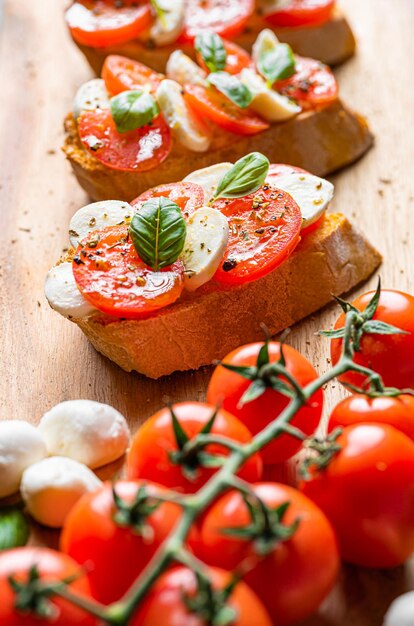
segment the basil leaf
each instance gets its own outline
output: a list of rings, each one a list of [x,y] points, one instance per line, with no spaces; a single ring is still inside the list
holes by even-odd
[[[224,176],[218,185],[214,200],[220,197],[229,198],[235,198],[244,196],[254,192],[262,186],[266,178],[270,164],[268,159],[262,154],[258,152],[253,152],[238,160],[228,172]]]
[[[226,72],[219,71],[211,73],[208,77],[208,81],[217,89],[243,110],[252,102],[253,96],[249,88],[241,82],[239,78]]]
[[[226,64],[227,54],[221,37],[212,31],[205,31],[196,36],[195,43],[195,48],[200,54],[207,68],[212,72],[223,70]]]
[[[158,115],[159,111],[157,104],[152,95],[144,91],[125,91],[112,98],[110,102],[111,113],[116,125],[118,131],[121,133],[134,130],[143,126],[149,123]]]
[[[155,198],[151,198],[140,207],[133,217],[129,228],[129,232],[134,246],[141,259],[155,271],[170,265],[177,260],[184,246],[186,234],[186,224],[179,206],[163,196]]]
[[[295,72],[295,58],[292,50],[288,44],[281,44],[263,51],[260,56],[258,62],[258,70],[266,79],[271,86],[275,81],[290,78]]]
[[[6,550],[17,547],[23,546],[27,543],[29,536],[29,526],[26,516],[17,508],[5,508],[0,511],[0,552]]]

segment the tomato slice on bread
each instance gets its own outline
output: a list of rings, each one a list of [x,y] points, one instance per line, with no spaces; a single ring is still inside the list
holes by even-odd
[[[245,50],[233,42],[222,39],[226,54],[226,64],[223,70],[232,75],[239,74],[244,68],[253,66],[253,63],[251,57]],[[207,72],[209,71],[200,53],[196,51],[196,59],[199,65]]]
[[[185,218],[190,217],[195,210],[204,205],[204,192],[202,187],[196,183],[184,182],[171,183],[158,186],[148,190],[139,196],[131,202],[132,206],[136,207],[151,198],[162,196],[171,200],[177,204],[181,209]]]
[[[142,262],[137,253],[129,236],[128,227],[122,225],[94,231],[79,245],[73,260],[73,271],[76,282],[83,295],[94,307],[103,312],[116,317],[133,319],[145,316],[172,303],[178,299],[183,289],[184,279],[184,264],[179,260],[165,269],[154,271]]]
[[[335,4],[335,0],[290,0],[286,6],[266,15],[266,20],[271,24],[277,27],[296,27],[320,24],[327,22],[331,17]]]
[[[281,94],[285,95],[295,100],[301,105],[303,109],[311,109],[317,106],[327,104],[337,99],[338,95],[338,84],[330,68],[322,63],[313,59],[295,56],[296,62],[295,73],[289,78],[281,81],[277,81],[272,87]]]
[[[247,24],[254,11],[255,5],[254,0],[208,0],[187,0],[185,24],[183,32],[178,40],[181,42],[192,42],[199,33],[206,30],[212,30],[223,37],[232,38],[241,33]]]
[[[66,12],[65,17],[73,38],[79,44],[91,47],[103,47],[121,44],[133,40],[149,27],[153,19],[150,3],[133,0],[123,0],[121,4],[116,0],[78,0],[71,5]]]
[[[144,87],[148,87],[153,94],[165,76],[156,72],[147,66],[137,61],[118,55],[110,55],[106,58],[102,69],[101,76],[105,83],[107,89],[110,94],[115,95],[126,90],[138,90]]]

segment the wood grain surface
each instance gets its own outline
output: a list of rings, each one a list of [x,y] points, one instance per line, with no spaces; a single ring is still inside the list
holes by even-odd
[[[125,373],[96,353],[77,328],[49,309],[42,292],[45,274],[67,245],[67,227],[71,214],[86,201],[60,151],[62,140],[62,121],[77,86],[90,76],[89,67],[66,35],[62,14],[64,0],[6,0],[3,10],[0,37],[1,114],[0,121],[0,419],[17,418],[36,423],[44,412],[59,401],[74,398],[92,398],[112,404],[127,416],[133,429],[159,406],[167,395],[171,400],[203,399],[210,372],[208,368],[197,372],[175,375],[156,382]],[[344,99],[367,116],[376,136],[376,147],[355,166],[333,177],[336,187],[334,207],[353,219],[385,256],[381,274],[384,286],[414,291],[413,247],[414,243],[414,123],[413,114],[414,0],[343,0],[343,6],[351,21],[359,42],[358,55],[337,71]],[[408,567],[386,572],[371,572],[345,567],[341,582],[318,616],[306,622],[307,626],[380,626],[385,611],[392,598],[407,589],[414,588],[414,571]],[[327,367],[328,345],[315,336],[317,329],[329,327],[336,315],[335,307],[330,307],[292,329],[288,342],[301,351],[322,371]],[[345,393],[334,383],[327,393],[326,411]]]

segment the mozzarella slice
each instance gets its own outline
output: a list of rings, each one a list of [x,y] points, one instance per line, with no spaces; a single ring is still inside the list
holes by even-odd
[[[296,104],[287,97],[268,87],[265,80],[252,69],[245,67],[240,74],[240,79],[249,89],[254,96],[249,106],[252,109],[267,121],[274,122],[283,121],[292,118],[301,111],[301,107]]]
[[[284,190],[291,195],[301,209],[302,215],[302,228],[305,228],[318,220],[326,210],[334,194],[334,188],[333,184],[326,180],[308,173],[303,173],[293,172],[285,174],[272,178],[271,184],[276,188]]]
[[[76,248],[80,242],[92,231],[109,226],[121,225],[130,221],[134,213],[133,207],[126,202],[114,200],[108,200],[92,203],[87,205],[78,210],[73,216],[70,222],[69,229],[69,233],[71,245]]]
[[[167,78],[174,80],[181,85],[189,84],[207,86],[209,86],[206,79],[207,73],[200,67],[189,57],[180,50],[175,50],[170,56],[167,62],[166,69]]]
[[[71,262],[64,262],[50,269],[47,275],[45,285],[45,295],[51,307],[65,317],[72,318],[81,318],[86,317],[94,312],[95,308],[84,298],[77,285],[74,276]]]
[[[280,43],[277,37],[274,32],[270,29],[263,29],[259,34],[257,38],[252,47],[252,58],[255,65],[257,66],[260,58],[262,54],[271,50],[277,47]]]
[[[404,594],[395,599],[390,606],[384,618],[383,626],[412,626],[414,623],[414,591],[412,591]]]
[[[164,11],[162,18],[156,15],[155,20],[150,30],[150,39],[158,46],[163,46],[175,42],[181,33],[183,28],[185,16],[185,5],[184,0],[158,0],[159,8]]]
[[[183,97],[181,87],[175,80],[166,79],[161,82],[157,90],[156,95],[157,101],[167,123],[177,140],[184,146],[192,151],[201,152],[207,151],[210,145],[210,139],[201,126],[196,117],[188,107]]]
[[[0,420],[0,499],[18,492],[23,473],[26,468],[32,464],[44,458],[47,454],[46,446],[39,431],[35,427],[24,421],[16,420]]]
[[[68,458],[55,456],[47,458],[28,467],[23,474],[21,485],[21,494],[28,510],[35,520],[48,527],[57,528],[62,527],[69,512],[81,497],[86,493],[95,491],[101,487],[102,483],[92,471],[84,465]]]
[[[104,80],[100,79],[93,79],[83,84],[78,90],[75,96],[73,104],[73,114],[76,120],[82,112],[99,109],[108,109],[110,104],[108,95]]]
[[[256,4],[259,11],[261,15],[269,15],[278,11],[282,10],[292,3],[292,0],[259,0]]]
[[[233,166],[233,164],[229,162],[221,162],[223,163],[218,163],[211,166],[194,171],[184,178],[182,182],[191,182],[200,185],[204,191],[204,204],[208,204],[213,197],[221,180],[224,176]]]
[[[109,405],[89,400],[69,400],[56,405],[42,417],[38,428],[43,437],[49,454],[68,457],[84,464],[93,469],[109,463],[119,458],[125,453],[129,443],[130,434],[126,420],[118,411]]]
[[[212,278],[224,256],[228,241],[229,229],[227,219],[220,211],[207,207],[202,207],[193,213],[187,223],[187,233],[183,252],[181,256],[186,269],[185,288],[190,291],[194,291]]]

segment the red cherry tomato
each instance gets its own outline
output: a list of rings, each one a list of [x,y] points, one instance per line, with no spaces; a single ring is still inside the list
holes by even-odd
[[[68,585],[68,589],[75,594],[83,596],[87,599],[91,599],[90,585],[82,570],[76,562],[66,555],[47,548],[24,547],[0,552],[0,624],[7,626],[98,626],[98,621],[94,617],[67,601],[57,596],[47,599],[56,610],[56,614],[49,619],[43,619],[32,612],[22,612],[15,607],[16,595],[8,580],[10,576],[14,578],[20,583],[28,581],[31,568],[36,567],[40,580],[55,583],[74,577],[75,580]]]
[[[279,392],[269,388],[259,397],[240,406],[240,400],[248,388],[251,382],[242,376],[219,365],[215,370],[209,384],[207,392],[207,401],[213,404],[222,403],[223,408],[232,413],[255,435],[262,430],[282,412],[289,403],[289,399]],[[319,389],[308,403],[298,412],[290,423],[301,430],[307,435],[313,434],[321,419],[323,404],[323,392]],[[283,434],[268,445],[261,453],[263,459],[266,464],[273,464],[283,462],[295,454],[301,448],[301,441],[287,434]],[[284,345],[283,352],[285,357],[287,370],[301,386],[305,386],[317,378],[317,373],[309,362],[298,352],[288,345]],[[238,348],[226,356],[222,362],[235,366],[256,366],[257,358],[263,343],[253,343]],[[280,357],[280,344],[276,342],[269,342],[268,347],[270,364],[278,361]]]
[[[162,196],[168,198],[177,204],[181,209],[185,218],[191,216],[193,212],[204,204],[204,190],[200,185],[188,182],[178,182],[158,186],[148,190],[139,196],[131,202],[132,206],[136,207],[140,205],[151,198]]]
[[[78,121],[78,132],[83,145],[90,153],[107,167],[112,169],[130,172],[141,172],[154,169],[166,159],[171,149],[172,143],[170,130],[161,114],[154,118],[151,123],[135,130],[119,134],[109,109],[83,112]]]
[[[184,283],[184,264],[179,260],[167,267],[155,272],[140,259],[128,234],[128,228],[124,226],[116,226],[94,231],[79,245],[73,260],[73,270],[76,283],[84,296],[96,309],[113,316],[134,319],[144,316],[177,300],[182,292]]]
[[[115,0],[78,0],[72,4],[66,12],[65,17],[73,38],[79,44],[96,48],[116,45],[128,42],[136,38],[152,24],[152,14],[150,4],[133,0],[124,0],[121,4]]]
[[[362,337],[360,351],[356,352],[354,359],[356,363],[371,368],[382,376],[384,384],[388,386],[402,388],[414,388],[414,297],[406,293],[390,290],[382,290],[378,307],[373,319],[385,322],[407,332],[409,334],[395,334],[389,335],[367,334]],[[341,381],[360,386],[364,383],[364,377],[354,372],[349,372],[340,377]],[[338,362],[342,348],[342,339],[332,339],[331,344],[331,353],[333,364]],[[368,292],[357,298],[352,304],[361,311],[365,308],[375,292]],[[335,328],[342,328],[345,322],[345,318],[342,314],[335,323]]]
[[[393,427],[385,424],[358,424],[346,428],[336,441],[341,449],[323,469],[311,468],[311,480],[300,483],[302,491],[322,509],[336,530],[339,541],[341,554],[344,560],[364,567],[381,568],[395,567],[402,564],[414,551],[414,442]]]
[[[239,0],[235,3],[234,0],[187,0],[187,6],[184,30],[179,39],[179,42],[192,42],[199,33],[206,30],[212,30],[221,36],[230,39],[241,33],[247,24],[254,11],[254,0]]]
[[[201,456],[193,455],[183,458],[175,458],[179,449],[174,432],[171,414],[167,407],[157,412],[142,425],[134,436],[127,461],[129,479],[139,478],[152,480],[167,487],[187,493],[196,492],[217,470],[202,464]],[[205,427],[216,410],[214,405],[196,402],[183,402],[173,406],[173,411],[190,441]],[[251,440],[251,435],[247,428],[235,417],[226,411],[219,409],[210,435],[220,435],[244,444]],[[240,470],[240,476],[250,482],[258,481],[262,471],[261,461],[258,455],[253,455]],[[202,450],[210,456],[227,456],[230,452],[222,446],[210,445]]]
[[[283,526],[291,526],[298,519],[300,524],[290,539],[278,543],[264,559],[259,557],[251,540],[229,534],[232,529],[250,526],[252,519],[242,495],[234,491],[227,493],[211,507],[204,520],[201,529],[201,556],[207,563],[233,571],[244,561],[252,566],[244,579],[257,594],[269,612],[274,624],[285,626],[298,623],[313,613],[331,590],[336,580],[339,568],[339,555],[334,531],[323,513],[307,498],[291,487],[275,483],[260,483],[253,486],[253,492],[271,509],[275,509],[289,501],[289,505],[282,521]]]
[[[275,83],[273,87],[280,93],[289,97],[297,101],[304,110],[311,109],[334,102],[338,97],[338,85],[332,71],[325,65],[318,61],[311,59],[296,56],[296,69],[294,74],[289,78]]]
[[[226,64],[223,70],[233,75],[239,74],[244,68],[252,66],[253,62],[249,54],[242,48],[233,42],[227,40],[223,40],[223,44],[226,51]],[[196,55],[197,61],[202,68],[207,72],[209,72],[209,70],[205,64],[201,55],[197,51]]]
[[[107,89],[110,94],[115,95],[126,90],[137,90],[141,89],[145,86],[149,86],[153,94],[165,76],[156,72],[147,66],[129,58],[117,55],[110,55],[106,57],[102,70],[101,76],[105,83]]]
[[[271,14],[266,15],[266,20],[276,27],[292,27],[311,26],[324,23],[330,20],[335,4],[335,0],[291,0],[287,5]]]

